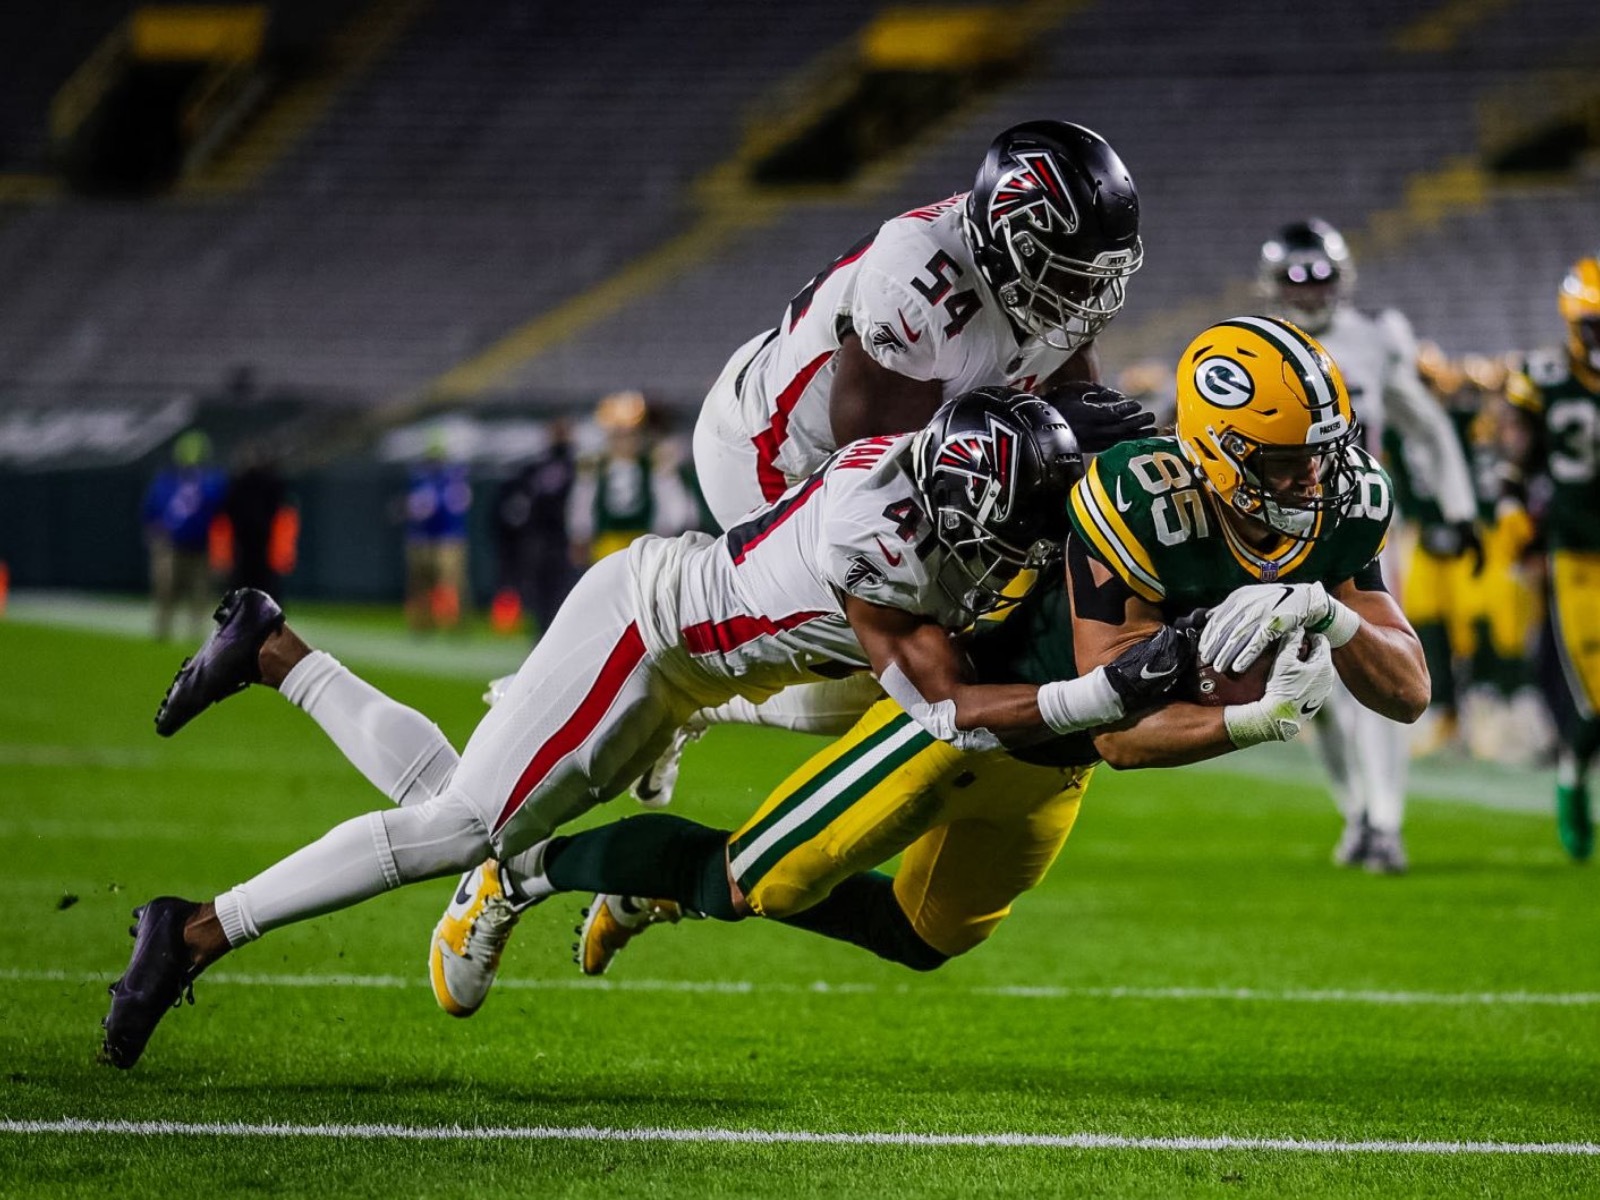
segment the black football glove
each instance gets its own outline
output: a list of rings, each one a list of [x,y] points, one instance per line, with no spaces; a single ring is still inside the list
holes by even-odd
[[[1156,418],[1139,404],[1114,389],[1090,382],[1071,382],[1049,390],[1042,397],[1059,411],[1071,427],[1083,454],[1097,454],[1123,441],[1153,436],[1156,428]]]
[[[1125,651],[1104,668],[1108,680],[1123,702],[1125,712],[1130,714],[1157,704],[1194,669],[1196,629],[1164,626],[1155,635]]]

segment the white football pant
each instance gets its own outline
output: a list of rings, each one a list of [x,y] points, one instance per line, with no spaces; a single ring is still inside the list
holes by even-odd
[[[608,556],[583,576],[500,700],[477,727],[458,760],[434,723],[363,683],[327,655],[312,654],[284,681],[283,694],[311,714],[358,769],[400,807],[355,818],[216,899],[218,917],[231,945],[237,945],[279,926],[350,905],[399,885],[466,871],[489,856],[510,860],[591,807],[622,792],[669,744],[675,731],[695,710],[722,703],[732,695],[726,683],[665,658],[683,654],[676,648],[652,656],[639,634],[631,553]]]

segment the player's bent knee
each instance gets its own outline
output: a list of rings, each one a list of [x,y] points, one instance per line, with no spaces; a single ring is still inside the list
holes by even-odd
[[[396,882],[407,883],[462,872],[479,864],[492,853],[488,831],[481,818],[466,801],[451,792],[431,800],[378,814],[384,842],[379,852],[386,852]]]
[[[802,846],[793,851],[757,880],[738,880],[746,901],[752,911],[768,920],[785,920],[819,904],[849,872],[831,856],[811,846]]]

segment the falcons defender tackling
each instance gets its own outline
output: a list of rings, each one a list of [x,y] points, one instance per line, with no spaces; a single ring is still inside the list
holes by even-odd
[[[1106,442],[1153,432],[1153,419],[1115,393],[1056,392],[1063,382],[1096,380],[1093,339],[1124,303],[1127,279],[1142,263],[1137,192],[1125,165],[1101,136],[1072,123],[1041,119],[1006,128],[993,141],[971,189],[890,219],[831,263],[796,293],[776,324],[736,350],[704,400],[694,437],[695,468],[707,501],[723,530],[812,472],[837,447],[858,438],[921,429],[942,402],[975,387],[1001,384],[1039,393],[1058,407],[1080,436]],[[843,733],[880,693],[868,678],[789,691],[757,709],[741,700],[705,719],[752,721],[821,733]],[[675,780],[682,737],[634,790],[645,803],[666,804]]]
[[[256,681],[271,684],[309,712],[370,778],[379,778],[400,807],[351,820],[260,874],[203,904],[166,896],[140,907],[130,968],[113,987],[102,1057],[124,1069],[137,1062],[155,1026],[200,972],[223,954],[280,926],[351,905],[394,887],[469,870],[493,854],[510,881],[537,868],[521,858],[555,829],[621,791],[666,744],[689,713],[739,695],[758,701],[788,685],[869,668],[923,730],[954,745],[984,748],[1004,732],[1068,732],[1102,724],[1155,701],[1176,679],[1171,666],[1135,684],[1150,652],[1171,643],[1170,630],[1127,650],[1123,668],[1045,684],[976,685],[951,635],[997,605],[1023,571],[1039,572],[1056,557],[1067,530],[1066,501],[1084,465],[1072,431],[1050,404],[1007,389],[982,389],[946,403],[919,434],[858,440],[828,458],[816,472],[722,536],[645,537],[587,572],[497,704],[476,729],[459,759],[427,719],[395,704],[295,637],[264,593],[233,593],[218,612],[218,631],[179,672],[157,717],[158,731],[170,735],[206,707]],[[375,739],[368,719],[409,725]]]

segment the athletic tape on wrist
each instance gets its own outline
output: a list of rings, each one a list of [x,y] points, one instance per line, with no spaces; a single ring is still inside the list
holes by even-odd
[[[1360,628],[1361,619],[1355,611],[1340,601],[1329,599],[1330,608],[1328,615],[1320,621],[1310,624],[1306,627],[1309,632],[1322,635],[1327,639],[1331,647],[1338,648],[1352,640]]]
[[[1225,729],[1236,748],[1244,748],[1270,741],[1288,741],[1297,735],[1299,730],[1298,722],[1276,716],[1267,700],[1258,700],[1247,704],[1227,706],[1223,711]]]
[[[1101,666],[1087,675],[1076,679],[1047,683],[1039,688],[1037,701],[1044,723],[1056,733],[1063,735],[1099,726],[1121,719],[1125,714],[1125,706]]]

